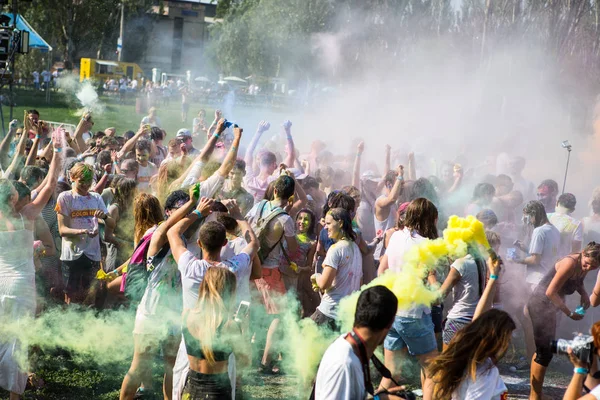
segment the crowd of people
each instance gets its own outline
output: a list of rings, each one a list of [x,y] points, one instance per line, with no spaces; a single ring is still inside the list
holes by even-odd
[[[296,148],[290,120],[281,123],[282,146],[261,139],[272,125],[262,120],[241,153],[242,128],[226,120],[218,109],[210,126],[201,110],[191,128],[169,133],[163,130],[154,108],[136,130],[119,135],[113,127],[98,131],[90,114],[82,116],[72,136],[60,128],[50,129],[36,110],[28,111],[21,127],[14,119],[0,146],[0,323],[24,321],[58,306],[132,311],[134,351],[120,390],[120,399],[150,398],[158,393],[166,399],[244,399],[245,370],[264,375],[282,374],[286,353],[280,344],[286,334],[281,317],[299,304],[298,318],[307,318],[325,330],[341,334],[327,349],[315,374],[313,399],[390,399],[411,398],[399,384],[407,382],[406,360],[417,360],[424,399],[505,399],[508,391],[496,367],[516,335],[523,339],[526,355],[513,368],[531,371],[531,399],[542,399],[545,372],[553,357],[558,328],[572,320],[579,331],[588,333],[594,322],[585,311],[600,304],[600,286],[593,275],[600,265],[600,189],[592,193],[590,216],[579,221],[572,216],[578,201],[572,193],[559,194],[557,182],[549,178],[536,186],[524,177],[525,159],[505,154],[497,155],[493,173],[446,160],[429,176],[414,154],[393,154],[390,146],[383,148],[383,166],[362,160],[366,144],[357,141],[355,154],[343,154],[315,139],[305,155]],[[400,307],[395,293],[378,284],[360,292],[351,332],[342,332],[338,313],[342,301],[378,276],[401,273],[415,247],[441,236],[451,215],[473,215],[483,224],[493,257],[475,243],[467,243],[464,257],[423,265],[423,283],[436,294],[437,302]],[[2,335],[0,342],[0,387],[10,392],[11,400],[21,398],[31,374],[19,360],[28,350],[18,337]],[[582,384],[592,390],[596,385],[597,362],[570,354],[576,372],[564,398],[586,398]],[[152,380],[152,365],[160,354],[165,369],[161,391]],[[370,359],[383,378],[377,385],[371,382]],[[594,343],[600,344],[599,324],[592,329]],[[382,346],[384,362],[373,355]]]

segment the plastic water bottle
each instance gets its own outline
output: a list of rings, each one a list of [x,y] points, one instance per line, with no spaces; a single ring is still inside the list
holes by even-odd
[[[586,311],[583,306],[579,306],[575,309],[575,313],[583,316],[583,314],[584,316]]]

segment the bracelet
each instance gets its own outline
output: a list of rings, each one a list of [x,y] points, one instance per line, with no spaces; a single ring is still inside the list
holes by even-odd
[[[40,135],[38,134],[36,134],[35,139],[40,139]]]
[[[221,135],[217,133],[213,133],[213,137],[217,138],[217,140],[220,136]]]
[[[54,152],[57,153],[58,153],[62,152],[62,148],[54,148]]]
[[[577,367],[575,368],[574,369],[574,373],[578,374],[587,375],[589,372],[589,370],[585,368],[581,367]]]
[[[203,218],[203,216],[201,212],[196,209],[192,211],[192,214],[194,214],[198,216],[198,218]]]
[[[492,273],[489,277],[490,280],[494,280],[498,279],[498,276],[493,274]]]
[[[404,179],[403,177],[399,175],[397,178],[397,180],[401,182],[405,180]]]

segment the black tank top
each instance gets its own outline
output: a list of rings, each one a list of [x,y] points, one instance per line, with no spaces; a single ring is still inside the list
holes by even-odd
[[[558,291],[558,295],[562,298],[568,295],[572,294],[582,285],[585,275],[578,277],[572,277],[568,279]],[[545,294],[551,282],[554,278],[556,274],[556,269],[551,267],[551,270],[546,273],[534,291],[535,294],[543,294],[543,296],[547,297]],[[564,258],[569,258],[575,261],[575,262],[579,262],[579,259],[572,256],[568,256]],[[559,262],[563,260],[561,259]]]

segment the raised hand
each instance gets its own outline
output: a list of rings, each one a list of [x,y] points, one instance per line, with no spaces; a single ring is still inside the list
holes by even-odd
[[[266,121],[263,120],[259,122],[259,123],[257,131],[260,133],[263,133],[269,130],[270,128],[270,123]]]

